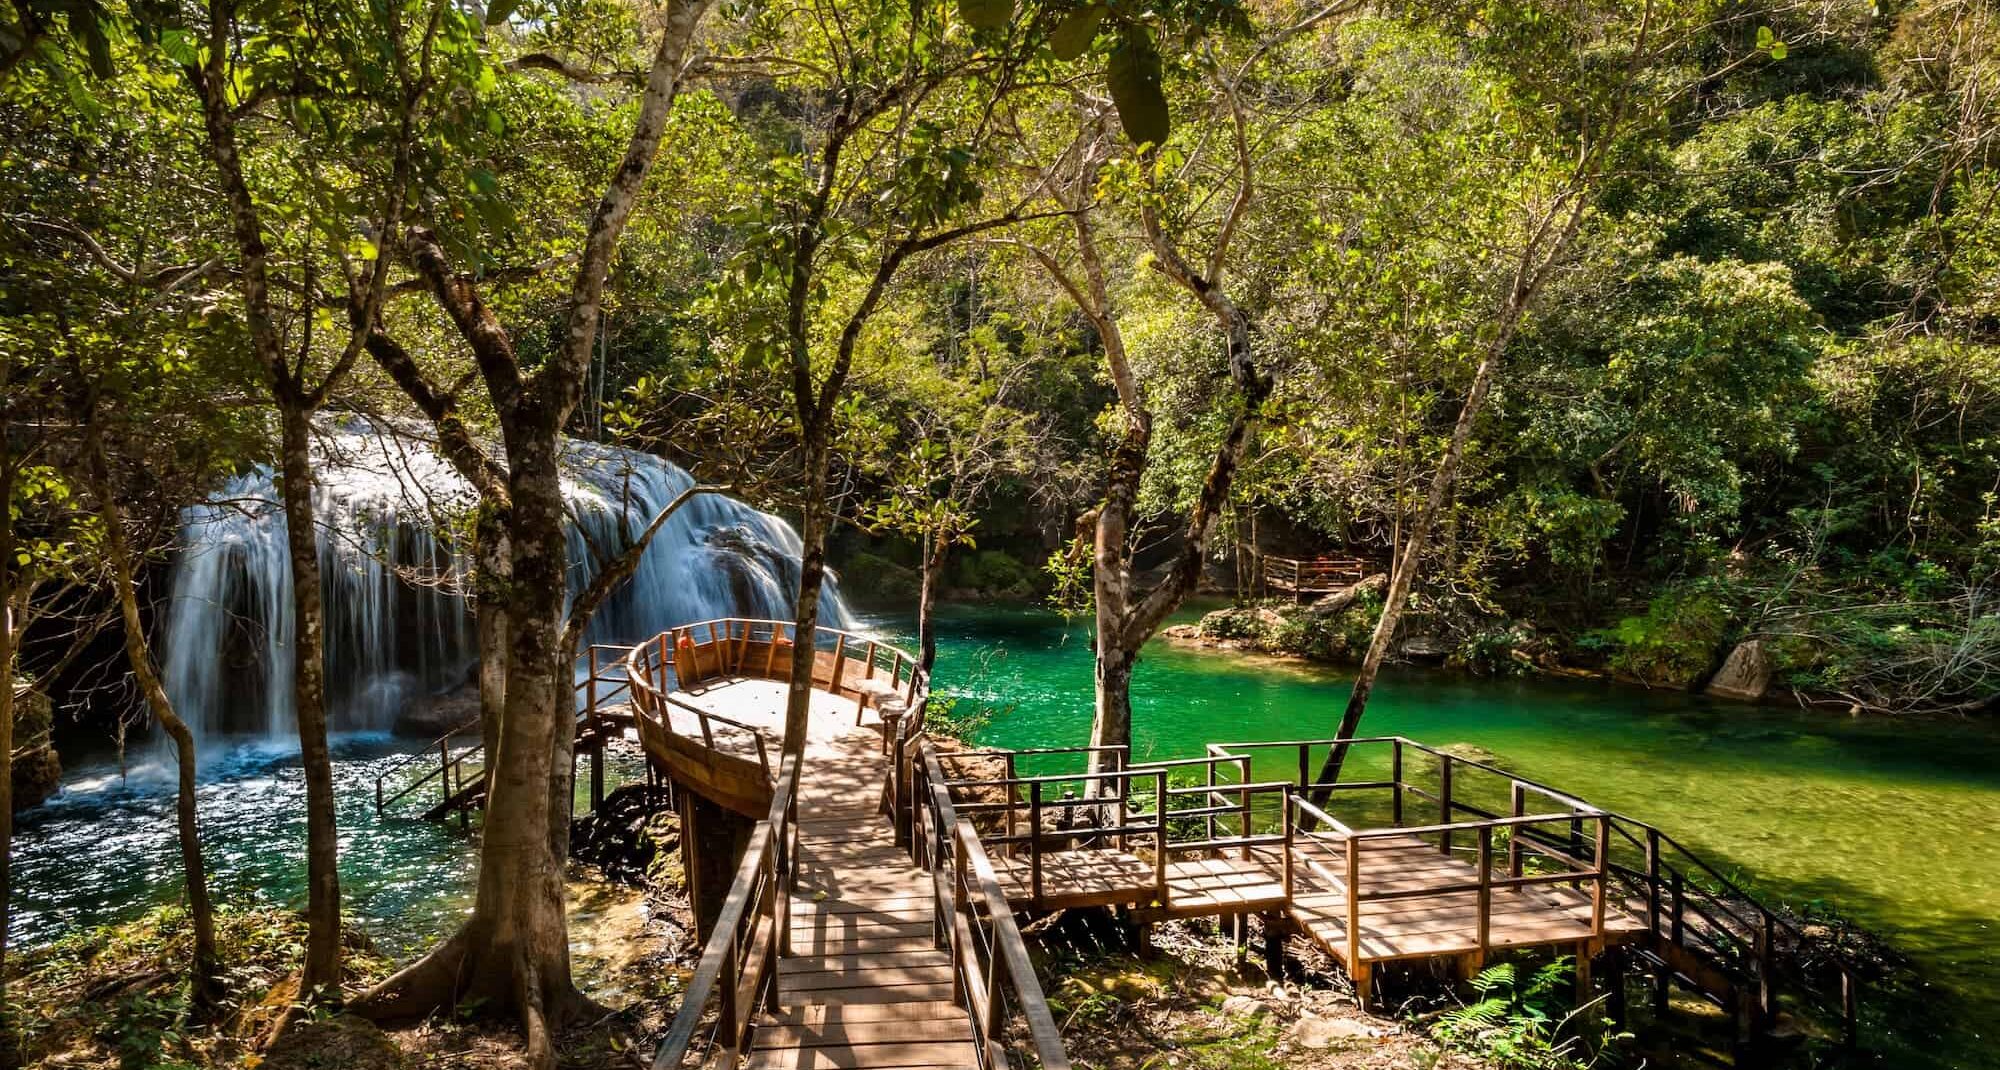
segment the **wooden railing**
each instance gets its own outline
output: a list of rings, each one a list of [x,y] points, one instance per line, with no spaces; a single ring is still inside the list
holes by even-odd
[[[769,813],[753,829],[729,892],[673,1021],[651,1064],[654,1070],[681,1068],[699,1036],[703,1041],[703,1064],[731,1068],[745,1050],[757,1012],[774,1007],[779,960],[790,950],[790,896],[795,886],[796,787],[799,758],[793,754],[782,761]]]
[[[693,717],[702,746],[711,749],[748,749],[769,775],[777,745],[764,731],[675,697],[672,692],[725,676],[789,680],[797,626],[787,621],[723,617],[669,630],[631,648],[623,664],[624,679],[629,684],[642,744],[653,734],[677,734],[670,707]],[[892,756],[891,783],[884,789],[892,800],[908,799],[909,740],[921,729],[929,681],[918,660],[897,646],[839,628],[816,628],[814,688],[857,700],[857,718],[865,704],[873,702],[885,725],[884,750]],[[898,828],[907,831],[907,802],[899,808]]]
[[[1210,745],[1210,756],[1237,760],[1259,752],[1290,753],[1298,771],[1292,821],[1319,847],[1382,836],[1411,835],[1435,839],[1443,853],[1473,853],[1482,872],[1493,866],[1497,840],[1505,832],[1505,877],[1457,891],[1479,891],[1483,903],[1490,889],[1526,883],[1563,883],[1590,888],[1598,930],[1607,900],[1643,919],[1651,942],[1639,949],[1658,964],[1655,1002],[1664,1006],[1671,978],[1739,1017],[1740,1031],[1751,1036],[1771,1024],[1786,992],[1838,1020],[1845,1043],[1853,1044],[1858,1028],[1858,978],[1849,963],[1821,962],[1818,976],[1781,952],[1781,942],[1801,949],[1809,943],[1799,930],[1701,857],[1651,824],[1594,806],[1567,792],[1482,762],[1397,736],[1345,740],[1350,747],[1388,749],[1388,779],[1313,784],[1314,759],[1338,741],[1323,739]],[[1309,790],[1342,798],[1368,792],[1386,793],[1387,826],[1355,833],[1306,799]],[[1522,859],[1536,856],[1569,868],[1524,876]],[[1414,756],[1436,764],[1435,779],[1411,779]],[[1436,821],[1409,823],[1413,801],[1430,805]],[[1336,853],[1345,868],[1357,864],[1353,852]],[[1323,825],[1330,833],[1303,831]]]
[[[934,876],[934,938],[952,954],[955,999],[967,1008],[981,1070],[997,1070],[1014,1062],[1014,1055],[1031,1055],[1042,1070],[1067,1070],[1069,1065],[1057,1028],[1009,905],[981,839],[970,821],[959,815],[933,745],[924,740],[920,745],[913,784],[923,802],[916,809],[912,840],[913,858]],[[1027,1027],[1026,1044],[1010,1044],[1006,1037],[1008,1026],[1017,1016]]]
[[[432,743],[386,766],[375,781],[376,814],[436,781],[440,784],[441,800],[426,812],[436,815],[485,780],[484,746],[477,717],[450,730]],[[578,655],[577,665],[581,678],[574,682],[577,738],[588,745],[599,746],[615,726],[603,711],[617,699],[631,695],[623,670],[630,647],[593,643]],[[600,756],[591,766],[591,796],[593,808],[603,800],[603,763]],[[410,769],[436,758],[437,764],[413,779],[407,779]],[[461,821],[468,821],[467,810],[460,809]],[[392,791],[389,786],[392,780],[401,781]]]
[[[438,806],[446,806],[470,784],[477,784],[484,775],[483,767],[467,772],[466,766],[476,757],[484,758],[479,723],[476,719],[451,730],[425,747],[391,763],[377,776],[375,784],[375,805],[378,816],[386,812],[388,807],[416,793],[434,782],[440,783],[441,797]],[[412,779],[408,779],[410,771],[432,759],[437,763]],[[391,791],[388,786],[392,779],[402,782]],[[468,735],[471,740],[469,746],[462,743]]]
[[[1265,587],[1298,595],[1331,592],[1360,581],[1367,575],[1369,563],[1359,557],[1331,556],[1303,559],[1264,555],[1262,559],[1262,576]]]

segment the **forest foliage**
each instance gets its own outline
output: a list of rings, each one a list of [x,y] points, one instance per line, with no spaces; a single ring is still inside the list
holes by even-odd
[[[1984,0],[1380,0],[925,0],[636,0],[17,0],[0,20],[0,597],[0,662],[24,677],[59,678],[74,662],[60,635],[87,633],[175,549],[178,511],[253,464],[277,469],[288,512],[310,523],[312,421],[324,412],[379,415],[447,453],[479,500],[436,521],[478,571],[483,654],[507,665],[507,695],[481,681],[489,731],[551,732],[561,653],[580,631],[563,602],[557,434],[648,448],[799,522],[805,541],[800,623],[811,625],[828,549],[926,605],[952,587],[1019,596],[1040,585],[1097,614],[1099,730],[1117,740],[1137,651],[1218,559],[1342,550],[1394,569],[1386,597],[1280,641],[1305,653],[1367,658],[1353,717],[1403,616],[1478,666],[1584,661],[1662,686],[1696,685],[1740,639],[1762,639],[1801,696],[1881,711],[1986,711],[2000,694],[2000,18]],[[536,769],[529,865],[551,887],[565,849],[561,761]],[[548,960],[508,994],[525,1020],[571,1008],[557,942],[535,941]],[[481,887],[532,932],[562,913],[517,888]],[[312,929],[337,980],[337,887]],[[325,723],[300,718],[309,781],[324,764]],[[332,875],[331,816],[315,840]]]

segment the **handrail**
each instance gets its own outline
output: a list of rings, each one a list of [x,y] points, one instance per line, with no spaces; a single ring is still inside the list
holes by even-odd
[[[1007,1046],[1001,1038],[1010,1018],[1002,1009],[1010,1001],[1026,1023],[1033,1052],[1042,1070],[1068,1070],[1069,1065],[1057,1028],[1014,918],[1014,908],[1007,900],[976,829],[958,814],[935,745],[927,739],[920,741],[914,767],[916,788],[924,803],[916,808],[911,845],[914,860],[933,875],[934,936],[950,952],[957,988],[962,994],[974,1032],[975,1052],[982,1070],[995,1070],[1006,1065]]]
[[[1435,834],[1449,853],[1453,833],[1470,831],[1490,850],[1479,829],[1521,825],[1506,847],[1509,873],[1517,871],[1524,848],[1596,868],[1600,888],[1614,881],[1644,904],[1647,929],[1660,944],[1688,949],[1705,948],[1715,964],[1751,986],[1752,1016],[1768,1020],[1777,1007],[1771,981],[1785,964],[1774,951],[1780,933],[1801,947],[1807,940],[1802,931],[1686,846],[1652,824],[1596,806],[1569,793],[1485,762],[1393,735],[1342,740],[1330,738],[1209,744],[1209,756],[1223,758],[1260,750],[1296,750],[1301,791],[1391,790],[1395,828],[1360,836]],[[1311,748],[1341,745],[1390,745],[1393,769],[1389,780],[1319,784],[1312,779],[1308,755]],[[1800,970],[1789,970],[1798,986],[1822,999],[1837,1000],[1845,1041],[1852,1045],[1858,1027],[1857,976],[1850,964],[1835,959],[1828,963],[1837,974],[1839,992],[1825,992]],[[1501,815],[1466,803],[1453,795],[1453,777],[1469,772],[1483,774],[1509,783],[1513,815]],[[1525,796],[1531,792],[1575,811],[1556,818],[1572,822],[1567,852],[1559,849],[1561,841],[1540,831],[1525,812]],[[1405,779],[1404,752],[1410,748],[1439,760],[1439,791],[1431,792]],[[1437,804],[1442,821],[1428,826],[1404,825],[1405,794]],[[1645,854],[1644,869],[1616,863],[1611,858],[1611,834]],[[1295,796],[1295,806],[1316,821],[1333,821],[1323,809]],[[1599,821],[1599,842],[1593,846],[1580,839],[1581,822]],[[1715,934],[1683,921],[1689,914],[1706,922]],[[1466,822],[1449,820],[1460,812],[1478,815],[1482,820]]]
[[[680,1068],[712,1001],[719,1001],[719,1010],[709,1033],[710,1044],[721,1047],[723,1065],[732,1065],[742,1050],[758,1009],[774,999],[777,962],[789,945],[789,900],[794,882],[791,842],[795,829],[798,755],[789,755],[783,760],[768,815],[754,827],[735,877],[675,1017],[651,1064],[654,1070]]]
[[[434,780],[444,777],[443,804],[447,804],[468,786],[477,784],[484,775],[483,769],[468,779],[460,771],[463,765],[484,751],[483,738],[454,753],[450,749],[451,740],[480,729],[480,720],[475,717],[453,728],[426,746],[391,763],[380,771],[375,779],[376,809],[379,816],[389,806],[414,793]],[[576,714],[578,732],[593,722],[601,705],[624,689],[629,690],[629,679],[601,674],[608,665],[599,661],[599,653],[607,651],[625,652],[627,648],[608,644],[591,644],[578,657],[578,662],[589,665],[583,679],[574,682],[573,691],[584,699]],[[391,793],[386,789],[389,780],[419,762],[433,758],[439,758],[440,766]],[[599,693],[599,683],[612,684],[608,691]],[[620,657],[609,664],[624,664]],[[453,773],[460,774],[454,783]]]

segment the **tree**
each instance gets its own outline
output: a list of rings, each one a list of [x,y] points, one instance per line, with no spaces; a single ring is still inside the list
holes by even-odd
[[[919,547],[918,629],[921,667],[929,672],[936,660],[935,589],[954,546],[973,547],[979,511],[998,478],[1026,470],[1033,463],[1034,441],[1033,417],[1013,406],[1027,368],[1018,364],[993,373],[983,361],[954,368],[928,354],[900,354],[895,381],[884,389],[895,433],[885,437],[877,464],[886,492],[864,515],[864,523],[873,530],[912,538]],[[965,338],[967,345],[990,345],[990,339]]]
[[[1191,151],[1144,141],[1148,134],[1166,135],[1165,123],[1135,123],[1118,87],[1138,43],[1126,40],[1108,70],[1125,134],[1141,141],[1136,156],[1119,158],[1111,142],[1110,111],[1087,102],[1078,109],[1078,134],[1040,178],[1068,215],[1075,265],[1043,245],[1026,244],[1029,253],[1089,322],[1103,347],[1106,366],[1117,395],[1116,431],[1100,503],[1080,520],[1078,538],[1091,544],[1096,658],[1092,748],[1128,746],[1131,738],[1130,683],[1140,650],[1199,584],[1214,526],[1228,505],[1233,484],[1274,385],[1253,344],[1253,316],[1233,295],[1224,277],[1246,218],[1258,202],[1254,121],[1243,95],[1247,81],[1282,44],[1350,8],[1337,2],[1259,40],[1240,60],[1226,59],[1212,40],[1198,54],[1210,105],[1229,133],[1218,164],[1211,161],[1206,133],[1196,133]],[[1201,457],[1199,485],[1176,496],[1178,545],[1160,579],[1142,586],[1135,575],[1134,554],[1142,528],[1141,495],[1155,441],[1154,402],[1128,347],[1094,216],[1110,209],[1095,199],[1104,190],[1118,191],[1135,212],[1150,266],[1201,309],[1221,343],[1221,373],[1229,385],[1213,418],[1217,433],[1192,452]],[[1092,772],[1104,768],[1107,752],[1092,750]],[[1200,241],[1205,251],[1191,259],[1189,241]]]
[[[1562,269],[1585,218],[1627,139],[1658,115],[1660,40],[1677,41],[1697,12],[1647,0],[1635,12],[1582,0],[1550,10],[1540,7],[1481,13],[1478,30],[1469,11],[1453,13],[1453,29],[1474,41],[1481,61],[1506,90],[1501,100],[1507,142],[1496,146],[1517,161],[1501,200],[1509,230],[1495,248],[1495,287],[1491,310],[1477,337],[1477,360],[1447,442],[1396,551],[1385,602],[1334,736],[1342,741],[1354,737],[1399,626],[1432,534],[1444,511],[1503,359],[1552,278]],[[1336,743],[1315,778],[1322,786],[1337,781],[1349,747]],[[1609,51],[1618,62],[1601,62],[1595,57]],[[1330,789],[1321,788],[1314,799],[1323,804]]]
[[[805,106],[806,120],[788,134],[731,215],[742,241],[717,303],[741,332],[746,357],[777,364],[789,390],[803,551],[784,745],[787,754],[802,751],[806,735],[827,536],[835,516],[830,491],[837,427],[857,353],[904,266],[919,256],[1021,220],[1026,202],[981,217],[983,169],[993,165],[996,108],[1014,91],[1033,52],[1020,27],[977,20],[968,32],[955,5],[870,1],[794,19],[789,5],[776,5],[757,19],[741,43],[755,55],[779,54],[765,78]]]
[[[567,822],[567,806],[555,798],[574,743],[569,705],[565,602],[569,566],[559,465],[562,430],[581,399],[599,324],[601,301],[617,245],[649,174],[688,60],[696,29],[709,6],[706,0],[685,0],[669,5],[626,147],[591,216],[562,307],[560,341],[537,369],[524,368],[511,333],[482,298],[475,281],[456,272],[432,231],[418,226],[408,234],[407,254],[419,280],[467,344],[499,424],[508,498],[504,518],[510,569],[504,597],[508,652],[497,746],[489,762],[487,806],[474,911],[457,933],[362,997],[357,1007],[375,1017],[408,1019],[469,996],[510,1011],[521,1020],[533,1066],[555,1065],[554,1033],[585,1004],[571,979],[557,822]]]

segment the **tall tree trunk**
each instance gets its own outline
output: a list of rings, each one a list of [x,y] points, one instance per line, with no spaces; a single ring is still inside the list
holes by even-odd
[[[221,997],[220,960],[200,841],[197,806],[197,755],[192,731],[176,712],[155,669],[139,606],[133,564],[124,536],[120,511],[112,494],[107,466],[93,445],[90,479],[104,525],[105,550],[112,570],[114,592],[120,608],[128,662],[150,711],[173,740],[178,768],[177,824],[188,906],[194,933],[192,979],[195,1002],[205,1012],[215,1008]]]
[[[341,958],[340,893],[337,863],[338,833],[325,692],[322,591],[310,446],[310,417],[304,406],[280,397],[282,488],[294,598],[294,701],[306,790],[307,842],[307,938],[299,993],[307,1002],[339,1002]]]
[[[15,535],[11,510],[15,481],[15,466],[8,428],[0,423],[0,1065],[18,1065],[13,1008],[6,989],[6,948],[10,922],[12,813],[12,752],[14,744],[15,626],[14,606],[17,585],[25,581],[15,557]],[[0,362],[0,388],[8,384],[12,361]]]
[[[1091,526],[1095,653],[1093,718],[1089,744],[1092,748],[1130,746],[1132,718],[1130,684],[1145,634],[1134,637],[1130,609],[1134,600],[1130,555],[1131,519],[1146,464],[1150,440],[1150,417],[1140,411],[1127,411],[1127,428],[1112,455],[1105,498],[1098,508]],[[1095,775],[1118,767],[1104,752],[1093,749],[1087,757],[1087,769]],[[1094,795],[1116,786],[1093,782],[1087,786]]]
[[[935,613],[935,587],[947,559],[947,544],[933,531],[926,531],[921,564],[918,621],[921,668],[927,673],[933,669],[937,653],[937,643]]]
[[[488,795],[480,850],[479,881],[472,917],[446,944],[398,973],[355,1003],[360,1012],[379,1019],[417,1018],[460,1000],[475,999],[516,1009],[525,1028],[531,1065],[553,1066],[555,1033],[579,1004],[569,963],[562,872],[551,834],[554,764],[560,752],[557,735],[569,731],[567,675],[559,667],[566,587],[567,551],[555,436],[510,435],[508,534],[512,544],[511,581],[504,584],[504,630],[508,638],[496,745],[488,760]]]
[[[1396,556],[1383,608],[1362,663],[1355,678],[1335,738],[1342,741],[1353,738],[1358,731],[1381,666],[1392,643],[1405,610],[1413,582],[1437,519],[1447,502],[1474,425],[1490,391],[1504,345],[1512,332],[1507,330],[1487,350],[1476,371],[1472,387],[1462,405],[1446,451],[1432,479],[1426,499],[1409,527],[1408,536]],[[1332,747],[1315,781],[1322,786],[1337,782],[1350,746],[1343,741]],[[1330,787],[1321,787],[1312,794],[1314,804],[1324,806],[1331,793]]]
[[[478,654],[478,678],[479,716],[485,769],[490,773],[499,753],[510,649],[506,600],[511,570],[511,551],[503,511],[489,499],[481,499],[475,524],[474,567],[475,625]]]
[[[795,642],[788,690],[783,754],[802,754],[808,733],[812,685],[816,664],[816,634],[825,570],[825,545],[831,524],[831,506],[827,499],[830,460],[829,429],[814,423],[806,430],[804,486],[802,492],[800,585],[795,608]]]

